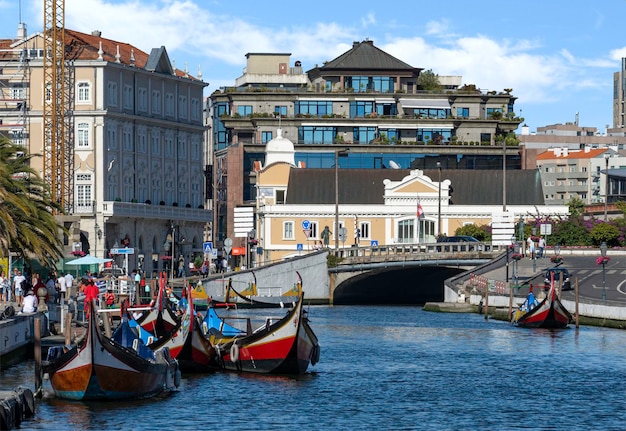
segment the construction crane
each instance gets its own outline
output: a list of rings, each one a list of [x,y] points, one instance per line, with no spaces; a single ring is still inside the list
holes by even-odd
[[[44,82],[43,127],[43,153],[44,179],[49,186],[52,201],[57,203],[65,214],[73,211],[73,144],[68,137],[71,132],[68,121],[69,117],[67,114],[70,101],[65,54],[65,0],[44,0],[44,26],[43,30],[44,40],[43,70]]]

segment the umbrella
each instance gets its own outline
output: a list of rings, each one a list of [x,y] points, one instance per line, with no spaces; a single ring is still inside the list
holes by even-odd
[[[114,259],[100,258],[88,255],[87,255],[80,258],[65,263],[65,265],[88,265],[99,264],[112,261]]]

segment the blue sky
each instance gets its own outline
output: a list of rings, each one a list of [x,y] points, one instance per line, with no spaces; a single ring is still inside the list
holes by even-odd
[[[300,59],[305,70],[332,59],[349,49],[354,41],[372,40],[376,46],[413,66],[431,70],[438,75],[461,75],[464,83],[488,90],[514,89],[517,114],[523,116],[531,130],[550,124],[573,122],[579,112],[579,124],[604,130],[606,125],[612,126],[613,73],[619,70],[622,57],[626,57],[626,35],[622,30],[626,7],[626,0],[594,2],[579,0],[558,1],[532,0],[521,2],[451,0],[432,2],[410,0],[343,2],[320,0],[314,2],[231,0],[65,0],[66,27],[88,33],[96,29],[102,31],[104,37],[129,43],[146,52],[163,44],[178,67],[196,75],[200,66],[204,82],[208,82],[207,95],[222,86],[233,85],[245,66],[245,54],[251,52],[290,52],[292,63]],[[0,0],[0,38],[15,38],[19,15],[31,34],[42,30],[44,0]]]

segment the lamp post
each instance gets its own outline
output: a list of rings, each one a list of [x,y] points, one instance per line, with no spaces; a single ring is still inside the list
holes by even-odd
[[[94,256],[97,257],[98,253],[97,254],[98,240],[101,239],[102,233],[102,232],[99,225],[96,220],[96,222],[94,227],[95,235],[94,241],[95,243]]]
[[[347,157],[350,149],[345,149],[343,150],[336,150],[335,153],[335,227],[334,231],[335,241],[335,251],[336,255],[338,254],[339,242],[339,192],[338,169],[338,163],[339,157]]]
[[[608,199],[609,177],[608,171],[609,163],[609,154],[604,154],[605,160],[605,189],[604,210],[604,222],[607,222]]]
[[[600,250],[602,258],[602,301],[606,303],[606,291],[605,270],[605,266],[606,264],[605,259],[607,252],[608,247],[607,246],[606,242],[603,241],[600,246]]]
[[[441,223],[441,162],[437,160],[438,178],[438,240],[440,239],[442,234]]]

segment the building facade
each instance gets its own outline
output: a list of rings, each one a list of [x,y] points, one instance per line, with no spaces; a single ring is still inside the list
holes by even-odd
[[[472,85],[461,85],[461,77],[440,77],[440,88],[426,90],[420,86],[419,77],[422,69],[413,67],[377,48],[372,41],[354,42],[351,49],[337,58],[304,72],[301,62],[297,61],[291,66],[290,54],[247,54],[247,66],[234,87],[222,88],[210,95],[212,110],[212,145],[214,152],[214,168],[215,214],[214,239],[218,246],[227,236],[244,243],[247,239],[234,236],[233,208],[243,205],[255,205],[258,189],[254,172],[256,165],[262,165],[265,144],[275,138],[277,129],[295,145],[295,166],[333,170],[337,151],[349,150],[341,166],[352,169],[434,169],[439,165],[446,169],[502,169],[506,150],[504,137],[515,130],[521,121],[514,113],[515,98],[508,89],[501,91],[483,91]],[[520,169],[520,156],[516,147],[509,150],[505,160],[508,169]]]
[[[65,29],[68,98],[67,103],[67,144],[71,151],[72,195],[63,215],[58,217],[71,233],[64,240],[66,256],[78,251],[100,257],[107,257],[118,248],[133,248],[128,270],[139,267],[147,272],[169,268],[174,252],[176,261],[182,253],[186,261],[202,251],[202,243],[213,212],[205,207],[205,175],[203,105],[203,90],[206,85],[202,80],[174,67],[164,47],[155,48],[148,54],[126,43],[105,39],[99,31],[87,34]],[[43,35],[39,33],[27,36],[24,28],[15,40],[2,40],[0,64],[1,82],[0,130],[25,146],[31,153],[42,154],[43,131],[42,106],[50,93],[44,89]],[[44,159],[36,158],[40,172],[45,172]],[[126,265],[125,256],[114,255],[121,267]],[[20,81],[16,79],[23,71],[26,78]]]

